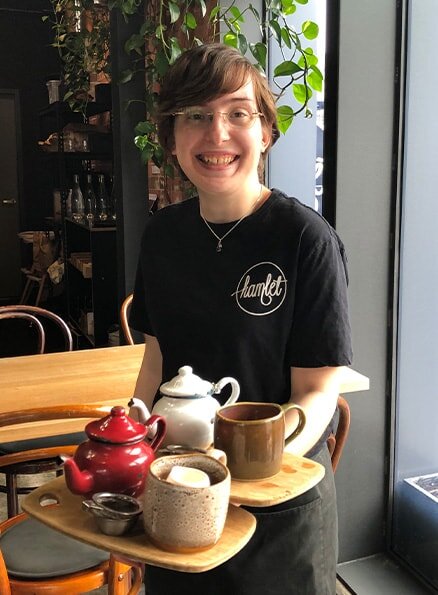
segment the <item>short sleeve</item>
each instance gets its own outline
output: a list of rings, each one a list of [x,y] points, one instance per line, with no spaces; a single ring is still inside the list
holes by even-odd
[[[348,314],[347,284],[348,278],[346,257],[342,243],[335,232],[332,229],[330,235],[317,243],[309,250],[303,250],[299,259],[293,320],[289,344],[290,365],[297,367],[314,367],[348,365],[352,362],[351,333]]]

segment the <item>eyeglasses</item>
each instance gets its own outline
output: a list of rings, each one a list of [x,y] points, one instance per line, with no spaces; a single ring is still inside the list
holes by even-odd
[[[251,112],[245,108],[234,108],[228,112],[214,111],[209,111],[201,107],[195,107],[191,108],[185,108],[179,111],[161,115],[178,116],[182,118],[184,123],[187,127],[204,129],[212,122],[215,114],[219,114],[227,124],[234,128],[249,128],[254,124],[256,117],[263,117],[262,112]]]

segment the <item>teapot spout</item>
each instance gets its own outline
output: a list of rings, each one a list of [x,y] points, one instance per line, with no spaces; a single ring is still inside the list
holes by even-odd
[[[152,416],[144,402],[140,398],[132,397],[128,403],[131,412],[133,410],[137,412],[138,418],[141,423],[146,424],[147,420]]]
[[[87,470],[80,470],[76,462],[73,458],[67,458],[64,463],[64,471],[66,484],[72,493],[81,495],[93,493],[94,481],[93,475]]]

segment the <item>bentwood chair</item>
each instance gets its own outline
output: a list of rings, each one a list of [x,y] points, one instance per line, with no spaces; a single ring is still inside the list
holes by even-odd
[[[37,334],[38,342],[37,348],[32,351],[40,354],[45,351],[46,335],[46,330],[42,322],[50,321],[61,334],[63,341],[63,351],[72,351],[73,347],[73,341],[71,332],[65,321],[55,313],[40,307],[20,304],[14,305],[0,306],[0,320],[11,319],[23,319],[34,325],[35,330]],[[4,346],[1,351],[6,351]]]
[[[44,352],[46,341],[45,327],[41,324],[50,321],[58,331],[65,351],[72,351],[73,343],[71,331],[63,319],[53,312],[36,306],[20,305],[0,306],[0,321],[7,319],[13,319],[28,322],[32,325],[36,332],[38,341],[36,353],[40,354]],[[51,471],[59,471],[59,461],[47,459],[31,462],[33,463],[17,463],[1,470],[5,477],[5,485],[0,485],[0,493],[6,493],[7,497],[8,517],[18,514],[18,495],[28,493],[33,487],[18,487],[18,476],[36,474]],[[45,446],[56,445],[61,439],[63,443],[80,442],[83,438],[82,434],[58,438],[53,438],[48,441],[44,438],[28,442],[22,441],[0,444],[0,456],[6,454],[31,448],[37,448]]]
[[[78,595],[107,585],[109,593],[113,595],[137,595],[142,585],[143,572],[140,565],[131,565],[118,560],[107,552],[82,543],[50,528],[23,513],[0,523],[0,595]],[[30,460],[41,455],[41,450],[7,455],[7,464],[25,457]],[[70,450],[62,447],[47,448],[47,456],[64,455]]]
[[[133,298],[133,294],[129,294],[125,299],[122,304],[120,312],[120,317],[121,325],[124,337],[128,345],[133,345],[134,343],[133,337],[128,323],[129,313]]]
[[[331,458],[332,466],[334,473],[336,470],[339,462],[349,433],[350,423],[350,411],[348,403],[342,396],[338,396],[338,403],[339,419],[336,431],[328,437],[327,444]]]

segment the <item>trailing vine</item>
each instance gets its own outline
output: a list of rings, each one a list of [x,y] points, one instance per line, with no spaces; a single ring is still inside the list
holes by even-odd
[[[110,73],[109,48],[109,15],[108,8],[104,5],[95,3],[91,0],[51,0],[54,17],[44,16],[42,20],[50,20],[54,33],[54,40],[52,44],[58,51],[62,67],[61,78],[64,91],[63,100],[67,102],[72,110],[80,112],[85,116],[87,105],[90,99],[90,77],[98,78],[103,76],[106,80]]]

